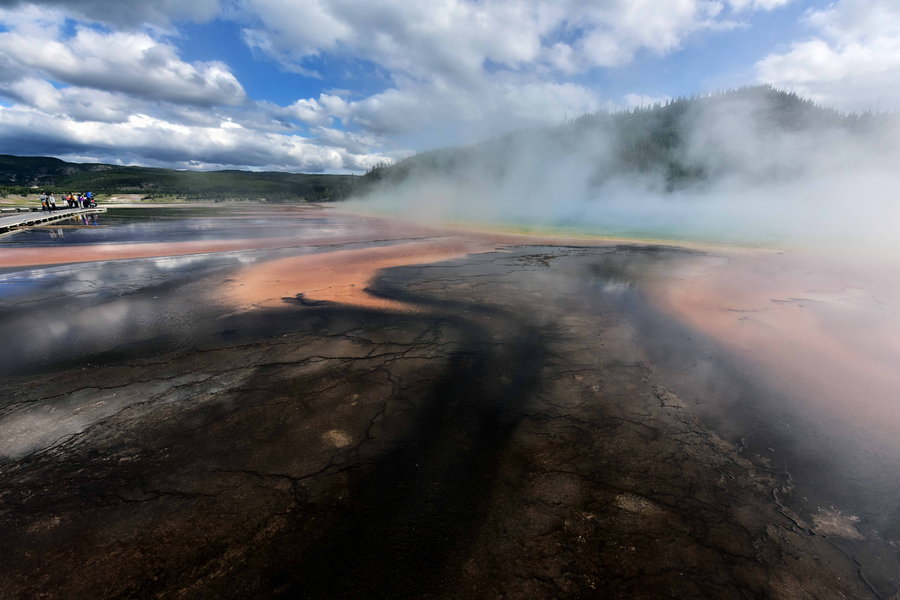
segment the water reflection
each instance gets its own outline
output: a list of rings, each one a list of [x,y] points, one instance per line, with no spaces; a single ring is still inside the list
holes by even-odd
[[[206,293],[197,280],[257,259],[240,253],[227,253],[92,263],[84,263],[24,270],[0,275],[0,325],[9,343],[0,346],[0,372],[9,374],[38,365],[90,356],[124,343],[139,342],[155,335],[177,333],[189,337],[195,329],[192,323],[200,312],[207,310]]]
[[[221,273],[223,281],[233,268],[286,252],[310,252],[313,248],[293,248],[289,250],[256,250],[76,263],[0,271],[0,325],[8,342],[0,347],[0,373],[10,374],[68,360],[79,360],[124,344],[138,343],[156,336],[180,336],[189,341],[208,317],[217,299],[209,294],[209,277]],[[0,238],[0,245],[31,246],[71,246],[72,260],[77,260],[80,245],[150,241],[215,240],[255,237],[293,236],[302,239],[332,235],[336,240],[348,232],[359,232],[367,226],[363,223],[287,214],[238,213],[234,212],[158,211],[144,209],[140,211],[111,211],[105,215],[83,215],[51,229],[34,229]]]
[[[0,246],[38,246],[62,243],[68,245],[114,243],[170,242],[273,238],[277,237],[295,237],[299,239],[324,236],[339,236],[366,225],[361,221],[349,226],[347,221],[339,222],[329,217],[313,216],[308,213],[218,209],[214,210],[192,209],[123,209],[113,208],[102,214],[78,215],[55,224],[52,229],[22,229],[10,235],[0,236]],[[56,234],[48,236],[48,231]]]

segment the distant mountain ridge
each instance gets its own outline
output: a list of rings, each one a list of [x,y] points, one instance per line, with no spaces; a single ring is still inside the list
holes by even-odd
[[[274,172],[258,172],[235,170],[209,171],[186,171],[170,169],[114,165],[98,163],[72,163],[50,157],[23,157],[11,155],[0,155],[0,186],[6,193],[27,193],[36,187],[61,193],[91,191],[97,193],[138,193],[148,195],[176,195],[199,198],[263,198],[279,200],[295,200],[326,201],[342,199],[350,193],[357,176]]]

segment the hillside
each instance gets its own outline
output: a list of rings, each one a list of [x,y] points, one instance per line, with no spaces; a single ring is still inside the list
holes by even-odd
[[[71,163],[48,157],[22,157],[0,154],[0,189],[7,193],[21,193],[33,191],[34,186],[64,193],[69,192],[92,191],[96,193],[139,193],[147,195],[178,195],[190,198],[263,198],[278,200],[296,200],[300,198],[313,201],[327,201],[345,198],[350,192],[357,176],[288,173],[280,172],[256,172],[232,170],[206,172],[97,164]]]
[[[859,137],[878,132],[887,116],[843,114],[795,95],[766,86],[753,86],[712,95],[676,99],[663,104],[623,111],[587,114],[559,126],[519,131],[469,147],[444,149],[418,154],[394,165],[375,169],[363,176],[368,189],[401,183],[412,177],[444,176],[494,178],[502,180],[562,169],[590,170],[589,185],[598,186],[623,177],[651,177],[668,192],[690,188],[751,168],[762,168],[766,177],[789,175],[804,159],[804,140],[811,141],[831,132]],[[767,151],[776,152],[779,164],[765,158]],[[798,146],[796,155],[790,156],[791,144]]]

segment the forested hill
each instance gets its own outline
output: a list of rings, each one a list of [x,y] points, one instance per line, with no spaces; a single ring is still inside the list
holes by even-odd
[[[33,192],[35,187],[61,193],[91,191],[97,193],[138,193],[149,196],[176,195],[192,198],[263,198],[278,200],[296,200],[325,201],[343,199],[349,194],[357,176],[289,173],[281,172],[257,172],[233,170],[203,172],[90,163],[91,164],[72,163],[49,157],[23,157],[0,154],[0,189],[7,193],[22,193]]]
[[[586,168],[591,173],[586,184],[598,186],[616,179],[631,177],[652,178],[661,189],[672,192],[740,173],[766,178],[789,176],[801,168],[806,157],[823,143],[844,135],[856,140],[879,135],[886,121],[897,122],[891,115],[846,114],[816,105],[802,97],[766,86],[753,86],[711,95],[676,99],[663,104],[623,111],[590,113],[558,126],[518,131],[474,146],[421,153],[391,166],[377,168],[364,176],[369,189],[400,183],[413,176],[479,177],[507,182],[517,178],[564,177],[567,169],[583,174]]]

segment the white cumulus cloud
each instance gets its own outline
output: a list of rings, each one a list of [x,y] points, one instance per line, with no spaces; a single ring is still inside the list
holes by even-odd
[[[71,14],[93,21],[126,26],[138,26],[148,23],[167,26],[172,20],[182,20],[205,21],[215,16],[220,11],[219,0],[41,0],[0,0],[0,8],[37,7],[63,10]]]
[[[791,2],[793,0],[728,0],[728,3],[732,9],[737,11],[750,10],[771,10],[785,5]]]
[[[285,116],[313,126],[333,126],[336,122],[363,129],[377,136],[405,136],[417,148],[469,141],[516,127],[550,123],[607,105],[598,89],[571,81],[571,77],[601,68],[621,68],[642,52],[662,55],[678,50],[687,38],[699,32],[733,27],[735,14],[774,8],[790,0],[674,0],[662,3],[654,0],[550,1],[500,0],[385,0],[363,4],[352,0],[309,0],[300,7],[290,0],[237,0],[248,24],[243,35],[248,44],[296,72],[311,74],[323,58],[333,56],[374,64],[385,72],[389,83],[378,92],[352,99],[323,94],[316,98],[301,98],[285,109]]]
[[[49,114],[64,115],[73,120],[82,121],[87,120],[109,122],[118,122],[126,120],[132,113],[135,107],[134,101],[122,95],[82,88],[72,87],[59,89],[46,80],[29,77],[17,80],[5,85],[0,85],[0,93],[17,100],[24,104]]]
[[[0,107],[0,138],[17,147],[19,154],[34,154],[33,148],[55,148],[57,156],[80,155],[101,156],[115,154],[127,162],[131,160],[188,167],[201,162],[209,168],[249,167],[260,169],[317,172],[328,171],[361,171],[389,158],[385,155],[349,152],[346,148],[329,146],[301,136],[257,131],[228,120],[206,126],[191,125],[163,120],[146,114],[132,114],[125,121],[113,123],[97,121],[75,121],[63,115],[54,115],[32,108]]]
[[[793,43],[786,52],[771,54],[755,64],[758,81],[790,89],[825,104],[848,110],[880,109],[885,110],[900,110],[900,4],[894,0],[841,0],[824,9],[810,12],[805,20],[816,32],[811,38]]]
[[[662,3],[651,0],[608,0],[590,3],[579,0],[560,0],[553,2],[528,2],[521,0],[384,0],[365,4],[350,0],[309,0],[300,7],[289,0],[239,0],[238,6],[257,23],[247,28],[248,39],[258,48],[284,61],[300,61],[326,53],[341,53],[371,61],[391,70],[415,77],[438,77],[461,80],[481,72],[487,62],[514,70],[540,63],[554,68],[564,64],[582,71],[597,66],[616,66],[628,62],[641,50],[662,53],[677,49],[685,38],[700,30],[721,27],[725,4],[718,0],[674,0]],[[769,9],[790,0],[734,0],[729,4],[737,9]]]
[[[212,105],[221,104],[237,104],[244,101],[246,96],[243,88],[225,64],[218,62],[201,62],[189,63],[179,59],[176,47],[141,32],[103,32],[84,27],[79,28],[74,38],[58,41],[62,38],[59,28],[50,26],[38,27],[33,24],[0,33],[0,52],[6,60],[22,69],[45,74],[54,80],[73,85],[100,90],[123,92],[139,98]]]

